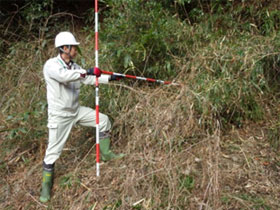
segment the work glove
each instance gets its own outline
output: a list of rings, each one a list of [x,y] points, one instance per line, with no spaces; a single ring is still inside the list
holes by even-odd
[[[93,68],[89,68],[87,71],[87,75],[95,75],[96,77],[100,77],[101,75],[101,70],[99,68],[95,67]]]
[[[117,81],[123,78],[121,77],[123,76],[112,75],[109,77],[109,81],[115,81],[113,80]]]

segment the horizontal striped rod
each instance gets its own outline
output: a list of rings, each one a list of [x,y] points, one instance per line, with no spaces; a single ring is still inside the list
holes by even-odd
[[[165,81],[149,78],[142,77],[138,76],[123,74],[118,73],[114,72],[107,71],[101,70],[101,73],[109,75],[113,75],[121,77],[123,77],[127,78],[140,80],[152,82],[164,84],[175,84],[177,83],[168,82],[170,81]]]

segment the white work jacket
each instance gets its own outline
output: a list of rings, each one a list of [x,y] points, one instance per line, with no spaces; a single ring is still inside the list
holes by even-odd
[[[48,112],[49,114],[52,113],[56,115],[64,116],[68,116],[75,115],[79,107],[79,103],[78,100],[80,91],[81,83],[86,84],[94,85],[96,81],[96,76],[87,76],[84,78],[80,75],[87,72],[74,62],[68,70],[66,63],[62,59],[60,55],[59,56],[49,59],[45,64],[43,70],[44,76],[46,83],[47,92]],[[101,75],[98,80],[101,83],[108,83],[109,79],[109,75]]]

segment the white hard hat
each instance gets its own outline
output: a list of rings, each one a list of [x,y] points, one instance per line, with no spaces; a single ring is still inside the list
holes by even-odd
[[[76,40],[73,34],[69,32],[65,31],[67,32],[61,32],[58,34],[57,35],[55,39],[55,46],[56,48],[59,47],[66,45],[79,45],[80,43],[76,41]]]

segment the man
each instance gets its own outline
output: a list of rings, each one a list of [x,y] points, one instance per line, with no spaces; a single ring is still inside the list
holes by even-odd
[[[79,124],[83,126],[87,126],[94,127],[96,122],[95,113],[93,109],[79,105],[78,100],[81,83],[93,85],[97,76],[99,79],[100,83],[108,83],[108,81],[118,79],[108,75],[101,75],[101,72],[98,68],[85,70],[72,61],[77,56],[77,47],[79,44],[71,32],[60,32],[55,39],[55,47],[59,49],[59,56],[49,59],[44,66],[43,71],[47,89],[48,113],[48,123],[49,135],[48,144],[43,163],[43,176],[42,189],[40,199],[41,202],[47,202],[50,198],[51,189],[53,184],[54,168],[55,161],[59,158],[60,155],[72,128],[74,124]],[[109,149],[110,145],[110,140],[109,131],[111,127],[111,123],[106,115],[100,113],[99,119],[100,133],[100,144],[101,160],[106,161],[117,158],[123,157],[123,154],[116,155]]]

